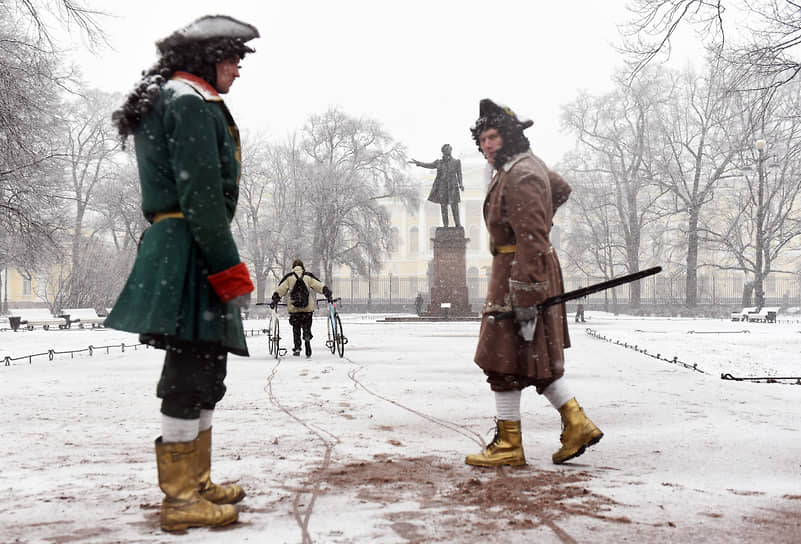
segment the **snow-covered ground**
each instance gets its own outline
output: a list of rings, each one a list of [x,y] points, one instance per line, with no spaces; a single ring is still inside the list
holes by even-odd
[[[382,323],[379,316],[342,315],[348,342],[343,359],[324,350],[325,321],[315,319],[312,358],[270,358],[265,335],[249,337],[251,357],[229,359],[228,393],[215,413],[212,475],[217,482],[238,481],[247,491],[237,524],[221,530],[191,529],[186,536],[161,533],[157,519],[161,493],[157,486],[153,441],[159,434],[158,400],[154,395],[163,353],[138,347],[136,336],[107,329],[0,332],[0,542],[60,543],[251,542],[285,543],[742,542],[801,542],[801,384],[721,380],[722,372],[735,377],[801,377],[801,323],[742,323],[719,320],[636,318],[589,312],[587,324],[570,323],[573,346],[567,352],[567,377],[585,411],[606,434],[601,442],[571,462],[555,467],[549,457],[559,447],[559,414],[531,389],[523,394],[523,435],[527,467],[482,470],[463,464],[464,455],[478,451],[493,429],[494,402],[480,370],[471,362],[478,331],[478,322]],[[3,366],[4,358],[49,352],[54,357],[40,356]],[[282,331],[286,347],[291,334],[285,318]],[[248,329],[261,330],[264,322],[247,322]]]

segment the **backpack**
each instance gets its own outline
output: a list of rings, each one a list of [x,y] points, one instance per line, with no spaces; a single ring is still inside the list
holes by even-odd
[[[296,275],[296,281],[290,293],[290,300],[293,306],[300,308],[305,308],[309,303],[309,293],[308,288],[302,278],[307,274],[303,272],[300,277]]]

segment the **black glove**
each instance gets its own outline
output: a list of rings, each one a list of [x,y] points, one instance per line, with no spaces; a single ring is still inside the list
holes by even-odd
[[[270,303],[270,308],[274,310],[276,309],[281,297],[277,293],[273,293],[271,302]]]
[[[328,302],[332,302],[331,301],[333,297],[331,290],[326,286],[324,286],[322,290],[322,293],[326,298]]]

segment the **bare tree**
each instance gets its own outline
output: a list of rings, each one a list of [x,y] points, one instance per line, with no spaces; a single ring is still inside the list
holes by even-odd
[[[662,201],[665,216],[672,218],[681,217],[681,234],[685,242],[685,303],[689,308],[697,305],[699,254],[703,212],[712,203],[715,189],[730,173],[732,162],[742,148],[745,135],[742,131],[732,130],[735,113],[732,94],[729,90],[727,72],[719,60],[713,57],[704,74],[697,74],[692,68],[681,72],[670,72],[670,97],[652,127],[653,151],[652,171],[655,181],[673,197]]]
[[[585,93],[572,103],[563,108],[562,119],[563,125],[573,133],[577,140],[577,150],[586,165],[586,173],[608,181],[609,192],[613,195],[618,228],[624,242],[627,270],[631,273],[639,270],[641,242],[644,228],[655,219],[655,204],[665,189],[659,189],[651,178],[651,165],[652,155],[650,137],[651,125],[658,107],[665,99],[660,94],[661,82],[653,75],[650,79],[643,78],[634,86],[628,86],[620,80],[614,91],[596,98]],[[640,301],[640,286],[635,281],[630,289],[632,305],[636,307]]]
[[[302,131],[302,148],[308,162],[305,172],[306,180],[306,197],[313,227],[312,260],[320,262],[327,283],[331,283],[334,265],[343,264],[365,274],[369,268],[379,268],[381,257],[391,249],[391,228],[389,214],[380,201],[399,197],[411,206],[416,206],[417,192],[407,172],[405,149],[391,138],[375,120],[353,118],[336,109],[331,109],[321,115],[312,115]]]
[[[42,266],[57,249],[54,233],[59,227],[57,192],[50,184],[55,166],[52,161],[59,156],[59,143],[52,138],[57,128],[56,113],[60,103],[58,92],[66,80],[67,74],[59,72],[57,40],[52,31],[77,27],[90,44],[104,43],[104,37],[94,18],[101,14],[85,8],[77,1],[46,2],[34,0],[5,0],[0,3],[0,266],[10,266],[31,272]]]
[[[754,292],[756,305],[764,306],[764,280],[772,272],[781,270],[778,266],[781,257],[801,235],[801,127],[801,118],[797,115],[801,104],[799,96],[801,84],[794,81],[780,88],[777,94],[765,93],[761,104],[757,109],[752,101],[742,104],[743,118],[739,125],[747,137],[749,145],[739,148],[736,159],[742,175],[732,179],[725,191],[721,190],[716,199],[720,213],[715,216],[705,234],[713,245],[730,256],[731,264],[723,262],[718,267],[742,270],[752,278],[745,287]]]
[[[302,212],[305,200],[298,171],[302,166],[294,137],[284,144],[274,145],[269,143],[260,135],[249,137],[244,137],[243,169],[235,227],[240,249],[244,257],[250,265],[256,278],[256,293],[258,302],[263,302],[268,294],[268,282],[272,276],[274,281],[287,267],[287,263],[301,254],[304,243],[302,221]]]
[[[794,48],[801,44],[801,4],[794,0],[634,0],[627,5],[632,16],[631,21],[623,27],[625,42],[621,49],[627,54],[630,65],[630,73],[632,80],[651,62],[663,54],[670,54],[672,41],[682,27],[691,27],[704,37],[704,41],[740,70],[741,76],[740,88],[750,88],[755,79],[770,87],[779,86],[796,78],[801,70],[801,63],[795,55]]]
[[[574,270],[586,278],[598,277],[607,280],[617,275],[618,271],[627,269],[625,243],[617,226],[619,219],[615,205],[613,184],[608,176],[600,173],[591,165],[586,164],[579,154],[568,154],[559,167],[569,181],[572,187],[571,196],[565,207],[565,216],[560,222],[568,226],[569,234],[565,241],[566,268]],[[609,310],[609,293],[605,293],[605,310]],[[612,304],[616,305],[616,292],[612,291]]]
[[[73,220],[70,224],[70,239],[68,253],[70,257],[70,266],[66,273],[67,292],[65,303],[70,307],[79,307],[91,302],[91,274],[89,270],[97,265],[92,257],[100,250],[91,246],[102,246],[106,242],[97,236],[97,229],[87,221],[96,190],[104,184],[113,184],[118,172],[116,161],[119,155],[120,141],[112,125],[108,120],[118,98],[99,91],[88,91],[65,107],[66,115],[64,125],[66,173],[69,191],[65,196],[69,199]],[[99,218],[99,227],[104,223]]]
[[[108,234],[116,251],[122,254],[131,253],[135,250],[143,231],[147,228],[148,224],[142,213],[141,204],[141,192],[136,161],[132,150],[121,150],[114,156],[113,169],[109,176],[108,182],[95,186],[92,199],[88,202],[88,208],[96,215],[98,228]]]

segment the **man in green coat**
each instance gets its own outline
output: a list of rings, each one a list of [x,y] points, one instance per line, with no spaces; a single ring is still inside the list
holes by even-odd
[[[245,262],[241,262],[230,226],[239,196],[240,144],[237,127],[220,95],[227,93],[239,73],[239,63],[246,53],[255,51],[245,43],[259,36],[257,28],[227,16],[204,16],[156,43],[160,56],[112,118],[124,142],[133,135],[141,187],[143,213],[151,224],[141,239],[135,263],[126,284],[104,324],[109,327],[139,333],[141,340],[167,352],[156,393],[161,400],[162,435],[156,441],[159,484],[165,495],[161,510],[161,528],[171,532],[197,526],[222,526],[238,520],[235,504],[246,495],[239,485],[220,486],[210,482],[211,422],[214,409],[226,391],[227,353],[248,356],[240,309],[247,306],[253,286]]]

